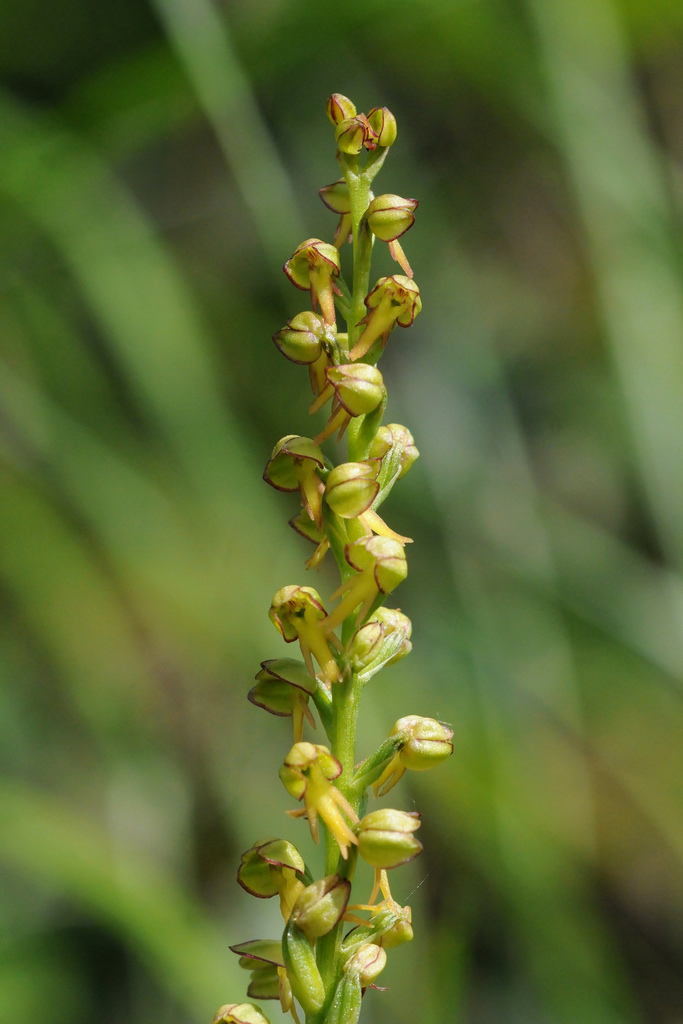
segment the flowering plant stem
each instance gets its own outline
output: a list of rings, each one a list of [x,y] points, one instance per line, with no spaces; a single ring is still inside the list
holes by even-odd
[[[290,521],[295,530],[317,546],[306,567],[318,569],[331,549],[341,576],[337,606],[328,614],[316,589],[299,585],[284,586],[273,598],[269,617],[287,643],[299,643],[303,661],[283,657],[263,662],[248,699],[276,716],[291,717],[294,742],[279,772],[287,792],[304,806],[288,813],[295,818],[307,817],[313,840],[325,839],[325,875],[317,880],[293,844],[282,839],[260,841],[243,854],[237,880],[250,893],[263,899],[278,895],[285,926],[281,939],[254,939],[231,947],[253,976],[246,994],[255,999],[277,998],[298,1024],[303,1010],[307,1024],[357,1024],[363,996],[385,965],[388,950],[412,939],[411,912],[392,899],[387,872],[420,854],[419,815],[385,807],[366,813],[370,787],[376,796],[386,794],[407,770],[430,769],[452,753],[452,729],[432,719],[412,715],[399,719],[380,748],[356,766],[356,731],[362,690],[374,675],[410,652],[411,621],[401,612],[383,607],[385,599],[407,575],[406,538],[389,528],[376,511],[419,454],[409,430],[398,424],[381,424],[388,398],[377,362],[395,325],[408,328],[421,309],[420,294],[398,239],[412,225],[417,201],[389,194],[375,198],[370,187],[396,137],[396,121],[386,107],[360,115],[349,99],[336,93],[327,101],[343,178],[321,189],[321,198],[340,218],[333,245],[316,238],[303,241],[283,268],[294,285],[310,292],[313,309],[296,315],[272,339],[286,358],[309,367],[314,415],[332,399],[329,421],[316,438],[288,434],[276,444],[263,477],[278,490],[300,493],[302,510]],[[254,1003],[231,1003],[220,1008],[213,1024],[269,1024],[264,1014]],[[376,238],[385,242],[405,273],[382,278],[370,289],[371,258]],[[358,856],[374,868],[374,887],[365,902],[348,903]],[[334,466],[319,446],[336,432],[347,433],[347,461]],[[339,251],[348,238],[353,245],[353,282],[350,290],[341,276]],[[330,746],[304,740],[304,722],[315,728],[311,698]],[[348,321],[345,333],[337,330],[337,311]]]

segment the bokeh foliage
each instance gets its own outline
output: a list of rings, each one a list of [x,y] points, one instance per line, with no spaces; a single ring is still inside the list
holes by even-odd
[[[279,435],[306,430],[306,391],[300,371],[280,358],[268,337],[301,307],[279,266],[303,237],[331,237],[334,223],[315,190],[338,177],[323,100],[336,89],[363,108],[386,103],[398,117],[399,137],[381,187],[421,199],[408,247],[425,307],[411,332],[395,332],[387,360],[392,420],[409,425],[423,454],[386,512],[415,542],[400,603],[414,621],[414,653],[369,688],[360,732],[365,754],[397,718],[417,710],[453,723],[456,755],[444,770],[409,782],[423,811],[425,854],[393,882],[396,898],[410,897],[417,919],[416,942],[397,953],[387,974],[388,994],[369,993],[365,1020],[478,1024],[675,1024],[683,1018],[683,267],[683,6],[673,0],[397,0],[297,3],[280,0],[115,0],[5,0],[0,8],[0,565],[0,873],[0,1020],[30,1020],[48,1012],[53,1024],[176,1024],[206,1021],[220,1002],[241,1000],[245,988],[227,944],[272,933],[278,912],[247,897],[233,882],[240,851],[278,831],[309,850],[276,778],[288,731],[244,699],[259,661],[285,652],[265,614],[275,589],[303,579],[304,546],[285,525],[295,508],[260,481],[261,468]]]

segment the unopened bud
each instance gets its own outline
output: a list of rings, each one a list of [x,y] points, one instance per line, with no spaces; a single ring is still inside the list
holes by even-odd
[[[307,476],[324,467],[324,458],[320,447],[314,444],[312,439],[298,435],[286,435],[275,446],[263,474],[265,481],[278,490],[290,492],[300,489],[302,476]]]
[[[337,126],[335,136],[340,151],[349,155],[358,155],[363,147],[374,148],[377,141],[377,135],[364,114],[360,114],[340,122]]]
[[[270,1024],[268,1019],[256,1005],[248,1003],[241,1004],[227,1004],[221,1007],[216,1014],[213,1020],[213,1024]]]
[[[434,719],[417,716],[406,716],[396,722],[391,735],[397,734],[406,737],[406,741],[399,752],[398,757],[403,767],[416,771],[428,770],[440,764],[453,753],[453,730],[448,726]]]
[[[362,989],[372,984],[386,966],[387,957],[384,948],[374,943],[366,943],[359,948],[349,959],[344,966],[345,973],[357,973]]]
[[[382,374],[376,367],[360,363],[358,364],[346,364],[329,367],[326,373],[327,379],[332,386],[339,402],[352,417],[363,415],[373,411],[386,395]]]
[[[325,497],[331,509],[341,518],[354,519],[369,508],[377,495],[379,488],[377,477],[380,467],[379,461],[372,462],[352,462],[339,465],[331,471],[326,483]]]
[[[339,93],[334,93],[327,99],[326,112],[328,117],[333,125],[337,125],[341,122],[356,115],[356,107],[350,99]]]
[[[392,194],[384,194],[373,199],[366,212],[367,222],[370,229],[376,237],[385,242],[390,242],[400,237],[411,227],[415,220],[414,212],[418,205],[418,199],[405,198]]]
[[[304,311],[291,318],[283,328],[272,336],[275,344],[285,357],[296,364],[310,365],[320,358],[323,350],[323,341],[328,339],[329,333],[326,325],[322,317],[311,311]]]
[[[384,667],[393,664],[410,653],[412,646],[410,639],[412,628],[411,620],[398,610],[381,607],[375,611],[372,618],[355,633],[348,650],[348,659],[358,673],[359,679],[364,684]]]
[[[395,117],[387,107],[375,107],[368,114],[368,120],[374,130],[377,134],[377,145],[384,148],[391,146],[395,142],[397,135],[397,127]]]
[[[292,879],[296,874],[303,879],[306,872],[304,861],[294,845],[286,840],[276,839],[258,842],[242,855],[237,877],[239,884],[249,893],[260,898],[270,898],[281,892],[283,872],[286,870]]]
[[[380,938],[380,942],[384,949],[393,948],[413,940],[412,916],[411,908],[407,906],[400,909],[399,917],[391,927],[384,931]]]
[[[382,478],[391,479],[397,472],[399,478],[404,476],[420,455],[415,443],[412,433],[405,427],[399,424],[387,424],[380,427],[372,443],[369,453],[369,458],[380,458],[382,462]]]
[[[328,933],[337,923],[346,910],[352,885],[348,879],[341,879],[335,874],[319,880],[304,889],[293,908],[290,920],[312,940]]]
[[[422,852],[422,844],[411,834],[420,827],[419,814],[415,812],[406,812],[393,809],[384,808],[367,814],[361,821],[358,830],[358,846],[361,857],[372,866],[379,869],[389,869],[407,863]]]

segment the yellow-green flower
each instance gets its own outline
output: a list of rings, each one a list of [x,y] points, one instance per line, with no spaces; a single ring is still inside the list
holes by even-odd
[[[326,747],[305,742],[295,743],[288,754],[280,771],[280,778],[288,792],[298,800],[304,800],[305,810],[294,812],[293,816],[307,815],[312,836],[315,842],[319,842],[318,817],[322,820],[335,837],[343,857],[347,858],[349,845],[358,843],[356,837],[342,815],[342,811],[351,823],[357,824],[359,818],[340,790],[331,782],[342,773],[342,766]]]

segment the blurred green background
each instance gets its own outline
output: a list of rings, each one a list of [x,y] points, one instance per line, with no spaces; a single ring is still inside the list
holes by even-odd
[[[404,781],[395,805],[423,810],[424,856],[393,875],[394,896],[414,906],[417,941],[392,953],[383,993],[369,992],[363,1020],[377,1024],[681,1024],[683,1017],[683,8],[679,0],[349,0],[343,3],[272,0],[3,0],[0,10],[0,670],[0,1022],[48,1019],[55,1024],[202,1024],[221,1002],[242,1000],[246,981],[227,944],[278,933],[277,907],[248,897],[233,881],[240,852],[269,833],[289,836],[318,864],[275,773],[289,741],[289,724],[261,713],[244,699],[260,661],[286,651],[266,617],[271,595],[283,584],[313,582],[329,595],[333,573],[305,579],[306,545],[285,525],[296,503],[261,482],[262,467],[277,437],[308,430],[306,372],[280,358],[269,336],[307,303],[286,281],[280,265],[305,236],[331,237],[335,221],[315,193],[338,175],[324,98],[340,90],[365,109],[386,103],[397,116],[400,135],[377,185],[420,200],[417,223],[405,241],[425,305],[412,330],[394,332],[383,367],[390,387],[389,419],[411,427],[423,456],[384,508],[393,527],[416,538],[398,605],[414,619],[414,653],[367,688],[358,753],[365,756],[402,714],[429,714],[454,724],[456,753],[444,769]],[[375,260],[377,276],[392,267],[385,250]]]

